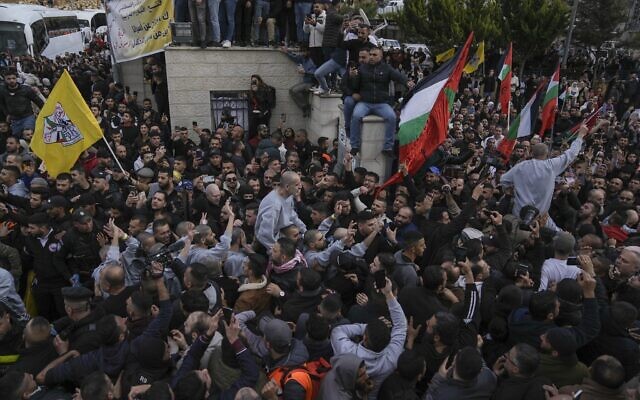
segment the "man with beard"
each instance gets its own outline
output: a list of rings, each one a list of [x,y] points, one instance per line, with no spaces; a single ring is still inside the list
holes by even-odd
[[[544,399],[546,395],[542,385],[551,385],[551,381],[544,377],[534,375],[540,363],[540,356],[537,350],[528,344],[521,343],[514,346],[506,353],[497,360],[493,367],[494,372],[498,378],[498,385],[492,398],[496,400],[525,399]]]
[[[183,202],[179,193],[175,190],[175,186],[173,180],[173,170],[163,168],[158,171],[157,178],[157,183],[151,183],[149,190],[149,197],[153,197],[153,194],[158,191],[163,191],[167,195],[165,200],[168,206],[169,211],[174,212],[182,216],[183,208]]]
[[[353,400],[366,398],[368,393],[372,389],[373,384],[367,373],[366,366],[363,360],[356,355],[348,353],[332,358],[332,368],[322,381],[318,398],[320,400]]]
[[[188,254],[185,265],[189,265],[195,262],[200,263],[204,263],[204,259],[208,259],[213,257],[222,261],[226,258],[227,252],[229,251],[235,218],[229,201],[222,207],[229,216],[224,234],[220,238],[219,242],[215,241],[215,236],[210,226],[202,224],[196,227],[192,243],[193,245]]]
[[[382,253],[393,253],[396,249],[393,243],[387,238],[390,232],[393,232],[388,228],[385,229],[385,235],[383,235],[381,229],[377,230],[379,223],[375,215],[370,210],[363,210],[357,214],[356,220],[357,222],[357,230],[354,239],[356,244],[362,242],[369,236],[375,232],[373,239],[362,256],[368,264],[372,263],[377,254]]]
[[[598,220],[598,216],[600,208],[600,205],[592,201],[588,201],[581,205],[578,211],[578,216],[576,226],[576,231],[578,231],[582,225],[590,225],[594,227],[596,233],[601,237],[602,229]]]
[[[5,84],[0,90],[0,109],[7,122],[11,122],[11,128],[14,135],[18,138],[22,133],[23,129],[27,128],[31,129],[35,129],[35,117],[32,107],[33,102],[41,109],[45,103],[42,100],[31,87],[24,85],[18,83],[16,70],[12,69],[5,73],[4,78]]]
[[[300,179],[299,175],[291,171],[286,171],[282,175],[279,185],[266,196],[261,202],[259,207],[255,230],[256,245],[261,245],[263,249],[256,249],[262,252],[268,253],[273,249],[277,236],[282,228],[294,224],[299,228],[302,235],[306,230],[306,226],[299,218],[295,209],[293,197],[300,191],[301,187]]]
[[[446,311],[438,311],[426,318],[426,324],[424,321],[425,315],[416,314],[405,306],[407,299],[412,298],[415,303],[412,307],[420,306],[416,299],[422,297],[417,290],[425,290],[418,287],[404,289],[399,298],[405,309],[405,313],[410,316],[407,334],[407,349],[413,349],[426,358],[427,371],[424,377],[427,383],[437,372],[439,366],[449,357],[453,355],[461,348],[468,346],[476,346],[477,336],[479,326],[478,322],[479,310],[479,297],[470,263],[466,262],[461,266],[464,275],[465,287],[464,309],[460,317]],[[416,343],[423,325],[426,327],[422,340]],[[438,309],[433,307],[427,307],[433,310]],[[443,275],[445,270],[439,269]]]

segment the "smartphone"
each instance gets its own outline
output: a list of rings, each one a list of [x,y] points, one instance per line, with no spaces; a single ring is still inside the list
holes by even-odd
[[[567,265],[578,265],[578,262],[577,257],[569,257],[567,260]]]
[[[198,125],[197,121],[192,121],[192,126],[197,127]]]
[[[228,325],[230,325],[233,314],[233,309],[227,307],[223,307],[222,309],[223,311],[223,315],[224,319]]]
[[[384,269],[379,269],[381,270],[377,270],[374,274],[374,277],[376,289],[380,290],[386,286],[386,273]]]
[[[282,122],[285,123],[286,121],[286,117],[287,119],[286,113],[282,113],[280,117]]]
[[[137,196],[138,193],[137,188],[135,185],[129,185],[129,195],[133,196]]]

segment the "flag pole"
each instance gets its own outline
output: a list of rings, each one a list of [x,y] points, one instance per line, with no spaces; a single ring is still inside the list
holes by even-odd
[[[510,127],[510,114],[511,104],[511,100],[509,100],[508,105],[507,122],[507,132],[509,131]]]
[[[115,153],[109,144],[104,135],[102,135],[102,138],[108,149],[113,157],[113,158],[117,165],[125,176],[127,175],[127,173],[122,166],[117,157]]]

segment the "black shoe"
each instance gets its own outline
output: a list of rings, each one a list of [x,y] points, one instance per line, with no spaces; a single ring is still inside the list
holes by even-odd
[[[199,46],[201,49],[205,49],[207,47],[206,42],[207,41],[201,41]]]
[[[351,155],[356,156],[360,151],[360,149],[358,148],[352,148],[350,151]]]
[[[218,48],[222,46],[220,42],[212,41],[210,45],[211,47],[215,47]]]
[[[381,153],[386,156],[392,158],[396,157],[395,156],[394,151],[391,149],[383,149]]]

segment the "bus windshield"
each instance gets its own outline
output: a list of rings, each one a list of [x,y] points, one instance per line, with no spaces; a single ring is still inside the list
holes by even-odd
[[[44,19],[47,32],[49,38],[52,38],[69,34],[80,31],[80,27],[78,19],[74,17],[45,17]]]
[[[13,55],[23,55],[28,53],[28,49],[24,31],[24,25],[19,23],[2,21],[0,24],[0,52],[7,52]]]

